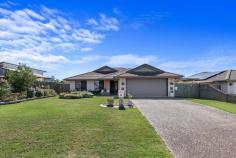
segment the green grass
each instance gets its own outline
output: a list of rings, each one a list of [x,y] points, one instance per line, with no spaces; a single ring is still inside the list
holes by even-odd
[[[137,109],[129,109],[122,111],[112,108],[105,108],[98,106],[100,103],[104,103],[106,99],[105,97],[96,97],[92,98],[75,100],[67,100],[55,98],[50,98],[31,101],[13,105],[0,106],[0,157],[48,157],[52,158],[69,157],[67,158],[76,157],[135,157],[171,157],[170,153],[167,149],[163,142],[148,122]]]
[[[236,114],[236,104],[224,102],[212,100],[204,99],[191,99],[192,102],[193,100],[193,102],[202,104],[217,108],[228,112]]]

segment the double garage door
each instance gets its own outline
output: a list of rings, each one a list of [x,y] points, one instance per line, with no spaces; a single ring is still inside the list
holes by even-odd
[[[126,82],[127,88],[127,93],[130,93],[133,97],[138,98],[144,98],[161,97],[166,97],[167,95],[167,79],[127,79],[127,84]]]

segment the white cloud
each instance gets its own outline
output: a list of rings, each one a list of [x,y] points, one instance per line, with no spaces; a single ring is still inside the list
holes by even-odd
[[[88,47],[84,47],[86,48],[81,48],[82,53],[83,52],[87,52],[92,51],[92,48]]]
[[[79,59],[72,62],[74,64],[89,64],[87,63],[92,62],[105,58],[103,56],[97,55],[90,55],[88,56],[84,56]]]
[[[33,18],[35,18],[40,20],[44,20],[46,19],[42,16],[29,9],[24,9],[24,10],[27,14]]]
[[[112,30],[113,31],[118,31],[119,29],[119,22],[116,18],[112,17],[108,17],[104,14],[100,14],[99,17],[100,17],[99,20],[91,19],[88,20],[88,24],[92,26],[97,30],[108,31]]]
[[[2,7],[6,7],[17,6],[18,4],[11,1],[5,1],[7,2],[0,3],[1,8]]]
[[[61,63],[70,62],[63,56],[58,56],[50,54],[44,55],[36,53],[30,52],[24,52],[18,51],[20,52],[15,51],[13,52],[1,52],[0,56],[1,60],[9,62],[11,62],[15,63],[17,60],[18,64],[19,62],[24,63],[26,62],[29,63],[29,61],[34,62],[53,63]]]
[[[181,73],[186,75],[190,75],[196,73],[206,71],[217,71],[225,69],[230,69],[232,65],[232,64],[236,64],[236,56],[208,56],[210,57],[199,58],[192,60],[177,61],[173,61],[161,62],[163,63],[159,64],[159,67],[165,70]]]
[[[105,33],[100,31],[96,29],[86,28],[86,22],[84,26],[70,19],[74,19],[63,13],[58,10],[49,8],[42,6],[35,10],[29,8],[15,9],[7,9],[0,6],[0,57],[1,61],[7,61],[15,63],[20,63],[18,62],[42,65],[48,66],[49,65],[63,63],[70,63],[69,59],[66,56],[65,52],[69,52],[84,51],[82,52],[92,51],[91,44],[101,43],[105,37]],[[105,29],[108,31],[116,30],[114,25]],[[105,20],[116,21],[116,20],[108,18],[104,16]],[[83,61],[89,61],[89,58],[84,58]],[[69,56],[72,60],[73,55]],[[10,0],[8,3],[10,4]]]
[[[113,13],[118,14],[120,14],[120,10],[118,8],[114,8],[112,9]]]
[[[114,66],[131,65],[139,65],[141,64],[155,62],[153,61],[157,60],[157,57],[153,56],[140,56],[132,54],[122,54],[124,55],[119,55],[108,57],[108,60],[106,64]]]
[[[94,19],[88,19],[88,24],[91,25],[97,26],[98,24],[98,22]]]

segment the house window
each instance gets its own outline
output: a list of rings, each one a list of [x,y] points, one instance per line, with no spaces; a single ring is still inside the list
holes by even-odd
[[[83,81],[75,81],[75,90],[80,91],[87,91],[87,81],[85,80],[81,80]]]
[[[99,91],[103,89],[104,89],[104,81],[102,80],[96,80],[94,83],[94,87],[95,91]]]
[[[81,91],[87,91],[87,81],[86,80],[82,80],[81,83]]]
[[[80,91],[81,89],[81,81],[75,81],[75,90]]]
[[[94,90],[97,91],[99,90],[99,80],[96,80],[94,83]]]

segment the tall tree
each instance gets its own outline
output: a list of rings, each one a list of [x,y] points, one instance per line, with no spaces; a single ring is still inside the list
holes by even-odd
[[[33,85],[36,80],[36,78],[33,74],[33,73],[32,69],[28,67],[24,64],[19,64],[19,65],[15,71],[8,71],[6,77],[7,75],[7,79],[13,88],[14,91],[17,92],[21,92],[25,91]]]

